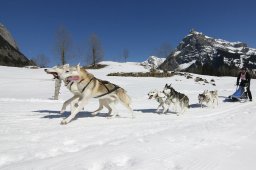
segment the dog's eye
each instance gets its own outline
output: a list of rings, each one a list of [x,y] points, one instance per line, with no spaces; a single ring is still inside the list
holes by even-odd
[[[69,71],[66,71],[67,74]]]

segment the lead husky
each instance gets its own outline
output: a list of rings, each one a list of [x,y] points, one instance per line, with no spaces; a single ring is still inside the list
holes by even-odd
[[[133,112],[130,106],[131,100],[124,89],[112,83],[95,78],[94,76],[78,66],[75,68],[71,68],[68,66],[61,68],[56,68],[52,70],[46,70],[46,72],[54,75],[63,80],[68,87],[69,85],[71,90],[73,85],[76,92],[78,93],[74,93],[74,96],[65,102],[64,103],[61,112],[62,114],[65,110],[67,105],[78,98],[78,104],[74,110],[71,110],[71,115],[67,118],[62,121],[61,124],[66,124],[70,122],[76,115],[85,105],[89,99],[94,98],[99,98],[100,106],[93,114],[97,114],[101,110],[103,109],[103,105],[107,107],[113,115],[114,118],[118,113],[115,107],[116,102],[120,101],[131,113],[133,118]]]
[[[166,100],[170,102],[168,103],[173,103],[175,107],[175,110],[177,110],[177,104],[180,108],[180,112],[177,112],[177,115],[181,114],[179,113],[184,113],[189,107],[189,98],[185,95],[176,91],[175,89],[170,86],[172,85],[168,85],[166,84],[163,91],[167,96],[167,99]]]
[[[74,96],[80,96],[81,94],[78,89],[75,81],[74,83],[71,79],[67,79],[65,80],[61,79],[60,75],[61,75],[68,71],[76,70],[76,68],[74,67],[70,67],[67,63],[66,65],[60,66],[56,66],[50,69],[45,69],[45,72],[54,76],[54,79],[59,79],[63,81],[65,86],[74,94]],[[72,112],[74,108],[78,106],[78,101],[79,97],[77,97],[75,100],[72,96],[72,98],[64,102],[62,109],[60,113],[64,113],[65,110],[68,105],[71,104],[71,112]],[[109,110],[108,115],[110,115],[112,110],[108,104],[104,99],[99,99],[99,108],[91,114],[95,116],[99,111],[103,109],[103,105],[104,106]]]

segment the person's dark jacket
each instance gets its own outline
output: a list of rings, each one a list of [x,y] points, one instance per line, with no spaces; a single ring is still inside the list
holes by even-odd
[[[250,74],[248,72],[244,73],[247,74],[245,76],[246,80],[241,80],[240,85],[241,86],[245,86],[247,83],[247,86],[250,86],[250,82],[251,78]],[[237,77],[237,81],[236,85],[238,86],[239,85],[239,81],[242,73],[240,72]]]

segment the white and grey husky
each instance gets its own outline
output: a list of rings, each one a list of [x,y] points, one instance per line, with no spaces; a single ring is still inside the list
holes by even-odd
[[[170,103],[166,102],[167,96],[161,91],[159,91],[155,89],[156,90],[151,90],[148,94],[149,99],[155,99],[159,104],[159,106],[158,106],[156,111],[158,112],[161,107],[163,108],[162,113],[166,113],[168,110],[170,106]]]
[[[62,121],[61,124],[66,124],[70,122],[76,115],[87,103],[89,99],[94,98],[98,98],[100,106],[96,111],[91,114],[95,115],[103,109],[103,105],[109,109],[109,114],[113,113],[113,117],[117,115],[118,113],[115,107],[116,102],[121,102],[129,111],[133,116],[133,112],[130,106],[131,100],[124,89],[112,83],[98,79],[84,69],[80,69],[80,66],[74,67],[69,67],[69,65],[63,65],[65,66],[50,68],[52,69],[44,69],[48,74],[52,74],[56,78],[63,80],[68,89],[75,95],[68,100],[64,102],[61,112],[62,114],[66,109],[67,105],[75,101],[74,109],[71,109],[71,115]]]
[[[217,90],[211,91],[205,90],[203,93],[198,95],[198,100],[200,105],[201,103],[201,107],[203,107],[203,103],[205,103],[207,107],[212,106],[210,107],[214,107],[218,105],[218,92]]]
[[[172,89],[171,85],[166,84],[163,91],[167,97],[166,101],[170,102],[168,103],[173,103],[175,107],[175,111],[177,111],[177,107],[178,105],[180,109],[180,111],[178,112],[177,113],[178,116],[180,113],[184,113],[189,107],[189,98],[184,94],[177,92],[173,87]]]

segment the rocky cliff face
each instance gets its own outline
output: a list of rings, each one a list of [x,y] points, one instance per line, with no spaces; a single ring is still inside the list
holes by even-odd
[[[205,66],[207,66],[206,70],[207,69],[211,69],[213,73],[215,69],[224,68],[237,68],[245,66],[250,69],[256,69],[256,49],[250,48],[245,43],[239,42],[229,42],[224,40],[211,38],[201,33],[192,30],[180,43],[177,47],[175,51],[168,56],[166,60],[159,68],[169,70],[183,70],[187,71],[196,70],[197,68],[201,69]]]
[[[19,49],[16,43],[16,42],[9,31],[8,30],[4,25],[0,23],[0,36],[1,36],[11,45],[16,49],[18,50]]]
[[[23,55],[19,50],[14,40],[8,30],[1,24],[0,25],[0,65],[9,66],[16,66],[20,67],[30,65],[35,65],[35,64]]]

